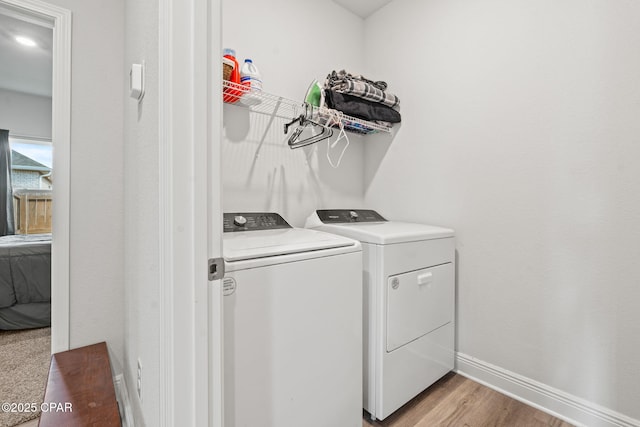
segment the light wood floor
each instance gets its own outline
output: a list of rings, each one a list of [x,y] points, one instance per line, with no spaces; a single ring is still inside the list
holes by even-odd
[[[515,400],[457,374],[449,374],[401,408],[382,422],[372,422],[368,414],[364,413],[363,427],[379,426],[392,427],[482,427],[488,426],[499,427],[535,427],[547,426],[558,427],[572,427],[572,425],[550,415]],[[16,427],[37,427],[37,419]]]
[[[536,426],[572,427],[572,425],[457,374],[450,373],[383,421],[371,421],[368,413],[364,412],[363,427],[377,426],[394,427],[482,427],[488,426],[499,427],[532,427]]]

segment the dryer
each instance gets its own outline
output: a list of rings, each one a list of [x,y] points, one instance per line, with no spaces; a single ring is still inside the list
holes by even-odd
[[[348,209],[344,210],[317,210],[307,220],[305,226],[358,240],[363,244],[363,406],[370,414],[372,419],[384,419],[454,368],[455,302],[455,252],[454,231],[450,229],[412,223],[389,221],[373,210]]]
[[[224,339],[224,427],[258,426],[271,427],[329,426],[360,427],[362,423],[362,272],[361,244],[355,240],[314,230],[292,228],[280,215],[273,213],[224,213],[223,253],[226,273],[223,279]]]

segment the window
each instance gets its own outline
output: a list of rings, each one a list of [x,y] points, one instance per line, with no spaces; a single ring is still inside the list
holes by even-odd
[[[11,174],[14,205],[14,217],[16,224],[15,228],[16,234],[51,233],[52,195],[53,178],[52,173],[52,145],[50,141],[14,138],[10,137],[10,143],[12,154]]]
[[[53,182],[52,175],[52,145],[50,141],[36,141],[14,138],[10,138],[10,144],[12,151],[12,183],[14,191],[26,189],[51,190]]]

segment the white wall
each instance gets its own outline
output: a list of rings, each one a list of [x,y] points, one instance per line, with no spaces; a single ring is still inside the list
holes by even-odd
[[[636,259],[640,249],[640,167],[640,84],[640,3],[625,1],[563,1],[487,0],[472,2],[456,0],[396,0],[365,22],[367,72],[387,78],[401,99],[403,123],[394,140],[376,139],[366,146],[365,203],[388,217],[449,226],[457,230],[458,272],[458,351],[640,420],[640,310],[640,275]]]
[[[125,61],[119,75],[128,77],[131,64],[145,62],[145,95],[141,103],[125,94],[125,144],[124,148],[125,198],[125,347],[125,376],[137,426],[160,426],[159,415],[159,287],[160,283],[159,246],[159,155],[158,132],[159,127],[158,80],[158,2],[151,0],[125,2]],[[137,396],[137,362],[139,358],[142,368],[142,400]]]
[[[45,138],[51,139],[52,110],[51,98],[0,88],[0,129],[8,129],[12,134]]]
[[[104,0],[87,2],[82,0],[48,0],[72,11],[72,48],[71,149],[70,236],[70,347],[74,348],[102,341],[107,341],[115,374],[122,371],[124,314],[123,303],[123,160],[123,57],[124,9],[122,0]]]
[[[222,150],[223,174],[223,208],[225,212],[240,211],[277,211],[294,226],[303,226],[305,219],[314,209],[336,207],[362,207],[363,144],[361,137],[349,135],[351,142],[339,168],[334,170],[326,160],[327,141],[305,148],[290,150],[286,144],[283,126],[288,120],[276,118],[270,126],[268,115],[252,113],[249,126],[249,113],[240,107],[225,105],[224,112],[225,137]],[[239,5],[227,0],[223,4],[223,46],[235,49],[240,64],[250,57],[260,70],[265,91],[302,102],[308,87],[315,77],[322,82],[330,71],[343,68],[361,73],[364,58],[361,48],[363,44],[363,21],[329,0],[319,2],[311,0],[249,0]],[[332,152],[332,160],[337,161],[342,145],[338,145]]]

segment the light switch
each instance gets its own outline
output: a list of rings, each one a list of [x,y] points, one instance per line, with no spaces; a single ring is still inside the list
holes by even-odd
[[[135,99],[139,101],[143,98],[144,94],[144,60],[141,64],[132,64],[130,72],[130,96]]]

